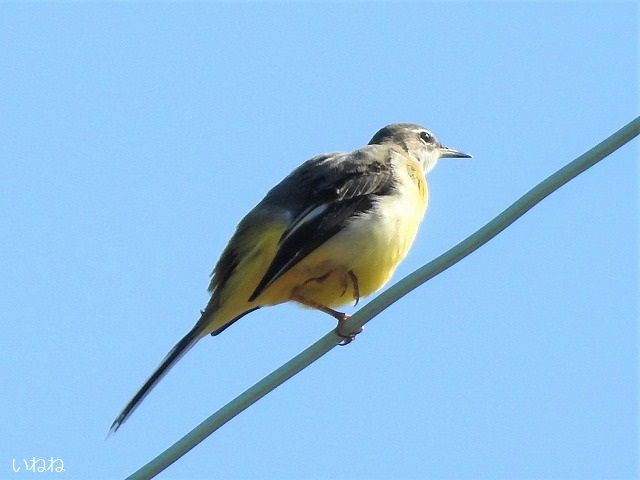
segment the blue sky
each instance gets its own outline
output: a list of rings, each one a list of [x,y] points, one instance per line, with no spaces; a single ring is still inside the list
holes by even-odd
[[[254,312],[219,337],[205,339],[178,364],[117,434],[104,440],[111,421],[177,339],[190,328],[207,300],[208,274],[239,219],[292,168],[317,153],[361,147],[383,124],[414,121],[433,129],[446,144],[473,154],[473,161],[442,161],[430,176],[431,204],[415,246],[393,279],[399,279],[472,233],[535,184],[638,115],[638,5],[630,2],[504,3],[202,3],[4,3],[0,5],[0,221],[0,299],[3,321],[0,478],[14,478],[12,459],[62,457],[68,479],[119,479],[135,470],[225,403],[334,327],[330,317],[288,305]],[[221,429],[161,475],[167,479],[391,479],[627,479],[638,475],[638,139],[570,183],[484,247],[378,316],[352,346],[336,349]]]

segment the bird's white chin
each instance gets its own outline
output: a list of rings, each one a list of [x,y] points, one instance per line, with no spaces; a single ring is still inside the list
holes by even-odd
[[[431,171],[436,165],[440,157],[439,157],[438,153],[434,151],[435,152],[430,152],[425,155],[421,160],[424,170],[425,174]]]

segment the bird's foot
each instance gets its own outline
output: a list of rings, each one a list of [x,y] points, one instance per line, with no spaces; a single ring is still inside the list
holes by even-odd
[[[350,317],[349,315],[339,312],[335,312],[340,314],[339,315],[334,316],[338,321],[338,325],[335,330],[336,335],[344,339],[337,345],[341,346],[345,346],[349,344],[354,341],[357,335],[363,331],[363,327],[359,327],[358,331],[347,333],[344,332],[342,327],[345,321],[347,321]]]

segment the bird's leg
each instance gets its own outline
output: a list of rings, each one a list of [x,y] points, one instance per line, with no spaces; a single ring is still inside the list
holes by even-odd
[[[348,270],[350,271],[346,271],[344,276],[341,276],[341,281],[342,291],[339,296],[342,297],[346,293],[349,286],[349,280],[353,290],[353,298],[355,301],[354,307],[358,305],[360,297],[358,284],[358,280],[356,276],[352,270]]]
[[[341,328],[342,324],[350,318],[350,316],[342,312],[337,311],[313,301],[305,298],[295,293],[295,290],[291,297],[291,299],[309,307],[316,309],[330,315],[338,321],[338,325],[335,331],[338,336],[344,339],[339,345],[343,346],[352,342],[355,338],[357,334],[361,333],[363,329],[361,328],[356,332],[344,333]]]
[[[353,296],[355,300],[355,302],[354,306],[357,306],[359,302],[360,296],[358,282],[358,280],[356,276],[352,270],[348,270],[347,274],[352,283],[353,289]]]
[[[307,306],[318,310],[330,315],[334,318],[339,322],[345,322],[350,316],[342,312],[337,311],[313,301],[300,296],[295,294],[290,297],[294,300]]]

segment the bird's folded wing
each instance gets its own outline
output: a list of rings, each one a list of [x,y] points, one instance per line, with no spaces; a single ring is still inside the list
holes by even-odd
[[[280,238],[277,251],[269,267],[248,301],[253,301],[270,285],[308,255],[344,228],[350,219],[371,209],[374,202],[381,196],[389,195],[394,190],[394,178],[388,153],[383,147],[371,146],[349,154],[336,154],[329,156],[316,157],[303,164],[271,191],[261,203],[265,205],[286,203],[293,206],[293,219]]]

